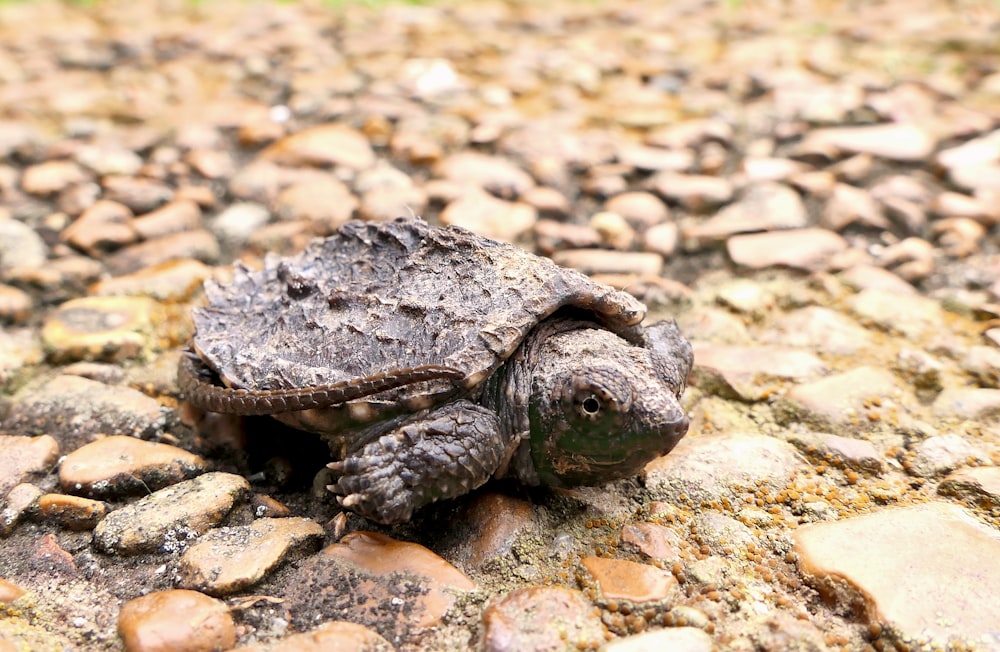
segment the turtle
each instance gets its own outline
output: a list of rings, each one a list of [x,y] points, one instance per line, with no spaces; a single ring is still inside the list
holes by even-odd
[[[343,508],[382,524],[402,523],[428,503],[465,494],[494,478],[512,477],[524,485],[560,487],[595,485],[636,475],[651,459],[670,452],[687,431],[688,421],[680,402],[693,361],[693,350],[672,319],[644,326],[646,307],[638,299],[512,244],[495,241],[459,227],[434,227],[417,216],[381,222],[348,221],[329,237],[313,240],[301,253],[285,259],[269,253],[258,271],[236,263],[229,284],[205,281],[205,305],[192,310],[195,331],[177,370],[183,399],[204,411],[245,415],[268,415],[290,426],[319,434],[331,448],[334,484],[329,485]]]

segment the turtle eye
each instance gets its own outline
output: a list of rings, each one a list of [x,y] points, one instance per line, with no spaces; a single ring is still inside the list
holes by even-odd
[[[583,400],[580,405],[580,408],[583,415],[589,417],[594,417],[602,410],[602,402],[596,395],[590,395]]]

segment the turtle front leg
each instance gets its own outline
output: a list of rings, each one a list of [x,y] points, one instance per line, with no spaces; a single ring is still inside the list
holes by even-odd
[[[435,501],[462,495],[485,483],[501,464],[509,444],[502,434],[499,419],[495,412],[469,401],[461,400],[435,409],[387,433],[341,461],[328,466],[341,477],[329,489],[337,494],[340,505],[367,518],[387,524],[407,521],[416,509]]]

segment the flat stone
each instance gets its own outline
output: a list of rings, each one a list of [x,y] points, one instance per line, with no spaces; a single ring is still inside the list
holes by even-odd
[[[435,175],[443,179],[480,188],[501,198],[510,199],[518,198],[535,185],[533,177],[507,158],[468,151],[450,155],[441,161],[435,168]]]
[[[72,530],[92,530],[107,513],[107,505],[99,501],[70,495],[49,493],[38,498],[37,505],[39,515],[45,519],[56,523],[65,528]]]
[[[115,175],[103,177],[100,182],[104,190],[103,197],[108,200],[114,201],[125,205],[136,214],[142,214],[147,213],[170,201],[175,193],[174,189],[162,181],[140,177]]]
[[[936,145],[936,140],[929,132],[914,124],[897,123],[866,126],[833,127],[821,129],[815,129],[809,132],[798,148],[801,152],[826,151],[835,155],[865,153],[878,157],[896,161],[922,161],[932,154]]]
[[[464,522],[466,528],[475,535],[467,538],[467,548],[459,553],[459,557],[468,567],[477,568],[490,561],[507,554],[511,549],[518,535],[532,530],[535,523],[532,507],[528,502],[498,493],[488,493],[477,496],[467,507]]]
[[[235,170],[236,166],[231,153],[222,149],[199,148],[190,151],[185,155],[184,160],[193,170],[206,179],[216,180],[230,178]]]
[[[75,220],[60,233],[61,239],[72,246],[91,255],[96,256],[132,243],[139,239],[139,234],[133,224],[133,212],[123,204],[107,200],[99,200],[87,209]]]
[[[370,629],[361,625],[344,621],[332,621],[323,624],[309,631],[291,635],[283,638],[275,644],[264,647],[253,645],[234,648],[229,652],[394,652],[393,646],[382,637]]]
[[[58,193],[71,185],[85,182],[89,179],[88,174],[76,162],[65,160],[53,160],[30,166],[23,173],[21,184],[25,192],[33,195],[46,196]]]
[[[847,249],[849,244],[839,235],[826,229],[807,228],[773,232],[732,236],[727,241],[727,251],[730,257],[736,264],[755,269],[779,266],[808,271],[818,271],[827,269],[831,258]]]
[[[148,240],[180,232],[195,230],[201,228],[201,207],[193,201],[185,199],[178,199],[166,204],[152,211],[136,217],[131,221],[131,225],[143,240]]]
[[[892,373],[886,369],[863,366],[794,387],[779,402],[786,418],[800,421],[821,429],[835,428],[834,434],[841,429],[857,429],[867,423],[878,423],[898,406],[901,392]]]
[[[740,166],[743,173],[750,182],[773,181],[779,182],[789,180],[796,175],[807,173],[812,170],[811,166],[790,159],[764,156],[751,156],[742,160]]]
[[[1000,389],[984,388],[958,388],[945,388],[934,401],[932,408],[934,415],[940,418],[953,418],[962,420],[969,419],[983,421],[995,419],[1000,413]]]
[[[650,145],[666,148],[676,148],[693,147],[712,141],[724,143],[730,143],[734,135],[734,129],[732,125],[720,118],[692,118],[678,121],[666,126],[660,127],[647,134],[643,141]]]
[[[574,249],[554,253],[552,257],[557,264],[577,270],[589,275],[602,274],[633,274],[641,276],[657,276],[661,273],[664,261],[660,254],[651,252],[639,252],[615,251],[604,249]]]
[[[994,589],[1000,582],[1000,537],[957,506],[935,502],[917,506],[895,508],[831,523],[820,523],[802,526],[793,533],[801,571],[841,608],[857,605],[864,606],[860,613],[869,623],[890,629],[896,638],[909,644],[940,648],[959,641],[995,650],[1000,644]]]
[[[849,226],[856,226],[879,229],[889,229],[891,225],[882,208],[867,190],[843,183],[838,183],[833,187],[833,192],[824,208],[820,223],[822,227],[835,231],[840,231]]]
[[[108,436],[85,445],[69,453],[61,463],[59,473],[60,484],[63,489],[83,496],[104,498],[148,493],[190,478],[208,470],[208,464],[201,457],[171,445],[146,441],[126,436]]]
[[[52,433],[66,450],[73,450],[100,433],[114,432],[144,438],[151,438],[161,433],[165,422],[158,402],[136,390],[126,387],[109,385],[77,376],[64,374],[55,377],[43,385],[29,392],[23,392],[15,397],[13,406],[4,423],[6,430],[29,434]]]
[[[234,647],[237,637],[236,628],[228,607],[224,602],[195,591],[176,589],[151,593],[131,600],[122,605],[118,617],[118,631],[127,652],[210,652]]]
[[[682,229],[682,236],[687,247],[700,247],[722,241],[735,234],[784,229],[798,229],[808,225],[808,217],[804,203],[795,190],[783,184],[775,182],[760,182],[751,185],[744,190],[737,201],[724,207],[713,216],[705,220],[685,225]]]
[[[765,330],[758,335],[757,341],[766,344],[816,349],[834,355],[851,355],[872,345],[873,339],[870,333],[851,318],[837,311],[821,306],[810,306],[775,316],[772,328]]]
[[[656,172],[666,170],[676,172],[684,172],[691,171],[695,166],[696,162],[695,153],[689,149],[672,149],[628,143],[621,146],[618,151],[617,158],[619,162],[645,172]]]
[[[20,522],[36,509],[37,503],[43,492],[35,485],[28,483],[22,483],[16,485],[8,491],[0,513],[0,537],[8,537]],[[4,491],[0,490],[0,496]]]
[[[162,302],[169,301],[179,301],[188,299],[201,289],[203,281],[213,276],[212,268],[199,261],[191,259],[178,259],[154,265],[131,274],[104,279],[91,286],[90,293],[95,296],[131,296],[148,297]]]
[[[622,600],[633,603],[660,602],[668,600],[678,592],[679,588],[678,582],[670,572],[654,566],[620,559],[612,559],[600,557],[585,557],[580,561],[591,577],[602,599],[606,602]]]
[[[513,242],[531,229],[537,220],[537,210],[524,202],[509,202],[480,191],[472,191],[463,194],[458,198],[448,204],[440,214],[440,219],[443,224],[463,227],[483,236],[504,241]]]
[[[866,289],[846,300],[851,310],[863,324],[871,324],[888,331],[901,334],[908,339],[916,338],[940,331],[944,326],[943,312],[938,301],[918,295],[898,294],[890,290]]]
[[[881,456],[873,444],[867,440],[810,431],[796,431],[789,436],[789,442],[794,445],[805,455],[839,467],[844,467],[871,473],[880,473],[884,467]]]
[[[983,503],[993,508],[1000,507],[1000,467],[990,466],[992,467],[978,467],[962,469],[952,473],[942,480],[938,487],[938,493],[942,495],[958,496],[975,503]]]
[[[942,475],[962,466],[973,464],[981,464],[987,462],[989,456],[984,450],[960,435],[948,433],[929,437],[914,444],[912,448],[912,455],[907,459],[906,470],[912,475],[920,477],[931,477]]]
[[[209,229],[227,246],[239,246],[248,241],[253,233],[268,223],[271,218],[271,212],[266,206],[253,202],[237,202],[228,206],[217,215],[208,220]]]
[[[633,546],[647,558],[657,561],[673,561],[678,559],[682,538],[672,529],[666,526],[648,522],[626,523],[622,528],[620,534],[620,542]]]
[[[279,193],[274,202],[274,211],[281,220],[302,220],[321,226],[324,232],[333,232],[353,216],[359,205],[359,201],[347,186],[331,175],[322,178],[299,182],[288,186]]]
[[[94,544],[97,549],[108,554],[134,554],[146,552],[171,551],[183,548],[189,540],[203,534],[223,520],[235,505],[248,497],[250,488],[248,482],[240,476],[218,472],[211,472],[157,491],[137,501],[110,513],[97,526],[94,533]]]
[[[296,166],[332,167],[341,166],[356,170],[366,169],[375,163],[375,154],[364,134],[352,128],[337,124],[326,124],[308,128],[285,137],[266,148],[259,156],[264,159],[283,165]]]
[[[991,163],[957,166],[949,169],[948,177],[950,181],[960,188],[972,192],[987,190],[1000,190],[1000,163]]]
[[[647,187],[665,199],[678,203],[685,208],[693,212],[702,213],[733,200],[735,190],[732,182],[725,178],[712,176],[683,174],[669,171],[663,171],[656,174],[648,180]]]
[[[75,156],[76,161],[99,176],[120,175],[135,175],[139,173],[143,164],[143,159],[133,151],[122,146],[106,145],[87,145],[76,151]]]
[[[763,400],[792,381],[808,380],[825,374],[829,370],[820,359],[808,351],[769,346],[744,347],[703,342],[694,342],[695,362],[691,383],[709,393],[720,394],[748,401]]]
[[[645,468],[645,485],[656,500],[674,501],[682,495],[695,504],[706,501],[718,500],[720,496],[733,494],[763,486],[778,489],[784,487],[798,469],[803,466],[804,461],[791,444],[765,435],[726,433],[726,434],[684,438],[671,453],[650,462]]]
[[[870,289],[884,291],[902,295],[912,295],[918,292],[913,285],[894,273],[883,268],[870,265],[859,264],[841,272],[838,276],[844,283],[857,291],[862,291]]]
[[[202,591],[217,596],[240,591],[254,584],[281,564],[319,549],[325,533],[320,525],[307,518],[291,517],[287,518],[265,518],[256,520],[249,526],[229,527],[212,530],[200,538],[184,552],[179,563],[179,586]]]
[[[152,323],[156,302],[146,297],[124,297],[95,296],[70,300],[64,303],[46,319],[42,331],[43,344],[50,359],[61,363],[80,360],[95,360],[118,361],[133,358],[142,358],[149,354],[152,344]]]
[[[712,637],[703,630],[695,627],[672,627],[653,631],[645,632],[610,642],[600,648],[601,652],[660,652],[668,650],[672,652],[711,652],[715,649]]]
[[[540,213],[556,216],[564,216],[569,214],[571,210],[571,205],[569,200],[565,194],[554,188],[543,186],[534,186],[523,194],[520,198],[520,201],[532,206]]]
[[[4,497],[14,486],[27,481],[32,475],[47,473],[52,467],[59,457],[59,444],[52,436],[44,435],[34,437],[24,436],[8,436],[0,435],[0,497]],[[6,431],[17,432],[17,429],[8,427]]]
[[[483,612],[481,649],[487,652],[519,652],[525,650],[558,650],[595,648],[605,642],[604,626],[601,621],[599,610],[587,600],[581,592],[557,586],[519,588],[493,601]]]
[[[215,263],[221,254],[218,241],[212,233],[202,228],[168,235],[131,245],[115,252],[104,259],[109,270],[116,275],[131,274],[144,268],[179,259],[194,259],[207,263]]]

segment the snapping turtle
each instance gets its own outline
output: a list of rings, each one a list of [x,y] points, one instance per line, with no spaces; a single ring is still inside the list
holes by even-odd
[[[338,460],[330,465],[339,478],[331,487],[343,507],[384,524],[408,520],[416,507],[469,492],[492,477],[513,476],[527,485],[567,486],[593,484],[634,475],[652,458],[670,451],[687,430],[687,420],[678,402],[692,364],[692,349],[671,320],[643,327],[645,307],[632,297],[514,246],[486,239],[459,228],[435,228],[414,217],[383,223],[348,222],[329,238],[312,242],[300,255],[285,259],[269,256],[260,272],[237,265],[230,285],[205,282],[208,306],[194,310],[195,336],[179,367],[179,383],[188,403],[209,411],[249,415],[270,415],[288,425],[321,434]]]

